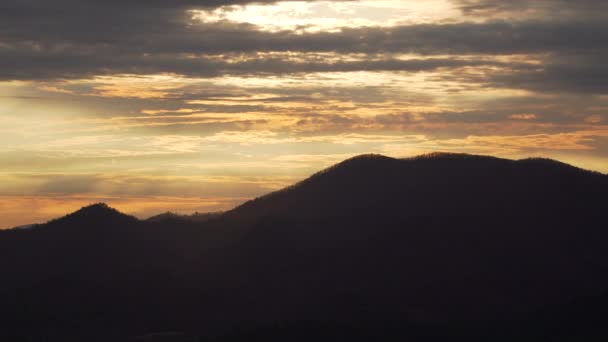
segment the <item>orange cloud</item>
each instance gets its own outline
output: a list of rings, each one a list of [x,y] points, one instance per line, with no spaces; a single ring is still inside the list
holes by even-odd
[[[521,114],[514,114],[508,117],[511,119],[518,120],[534,120],[538,118],[539,117],[535,114],[527,113],[523,113]]]

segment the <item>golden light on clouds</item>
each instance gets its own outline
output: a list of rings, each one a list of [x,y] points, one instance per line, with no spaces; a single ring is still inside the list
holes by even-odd
[[[440,20],[452,19],[460,15],[459,11],[447,0],[414,1],[410,0],[364,0],[353,2],[317,1],[313,2],[303,1],[280,2],[272,5],[253,4],[242,6],[228,6],[209,11],[191,11],[194,19],[203,23],[220,23],[225,21],[252,24],[269,31],[292,30],[303,32],[330,32],[346,27],[375,26],[391,26],[399,24],[428,23]]]
[[[509,118],[517,120],[533,120],[538,118],[539,117],[535,114],[531,113],[523,113],[519,114],[514,114],[509,116]]]

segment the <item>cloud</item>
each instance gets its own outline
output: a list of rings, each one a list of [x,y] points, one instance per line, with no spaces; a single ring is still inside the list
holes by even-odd
[[[566,21],[529,20],[520,22],[492,21],[480,23],[466,22],[447,24],[436,23],[432,24],[402,25],[387,27],[364,27],[352,28],[346,27],[334,32],[300,33],[288,30],[273,32],[262,31],[256,25],[225,22],[210,24],[186,22],[173,25],[165,31],[154,30],[150,27],[134,27],[115,32],[92,31],[88,37],[72,36],[69,31],[60,36],[48,35],[23,26],[21,30],[10,29],[4,32],[4,45],[18,50],[75,57],[93,56],[97,53],[109,53],[118,48],[122,49],[117,62],[129,62],[121,58],[125,56],[137,56],[143,59],[150,56],[173,57],[177,54],[189,54],[194,57],[217,54],[274,51],[362,53],[377,53],[392,52],[434,54],[450,53],[469,54],[503,54],[563,51],[577,51],[583,48],[606,49],[600,43],[605,41],[607,34],[603,31],[607,25],[605,21],[578,18]]]
[[[345,27],[332,31],[302,33],[291,30],[267,32],[254,25],[224,21],[209,23],[196,21],[188,11],[193,8],[245,3],[245,1],[205,1],[147,2],[131,0],[126,2],[76,1],[63,0],[51,3],[39,1],[10,1],[4,4],[0,16],[0,80],[42,80],[90,78],[101,75],[131,74],[135,75],[176,74],[194,78],[211,78],[229,75],[252,76],[361,71],[397,71],[414,72],[471,67],[499,68],[506,74],[515,69],[514,77],[493,73],[498,79],[488,82],[496,86],[535,89],[541,87],[550,90],[552,85],[558,90],[605,92],[604,61],[608,54],[608,20],[582,16],[531,18],[523,20],[416,24],[391,26]],[[498,11],[516,10],[528,2],[505,3],[487,0],[457,2],[466,13],[486,8]],[[557,0],[548,0],[551,7],[585,9],[600,2],[584,1],[577,5]],[[499,58],[514,55],[522,56],[519,62]],[[402,54],[417,55],[417,58],[401,59]]]
[[[344,72],[425,72],[439,70],[449,70],[464,81],[481,83],[490,87],[552,92],[578,92],[605,93],[608,75],[604,61],[608,58],[608,3],[600,0],[567,1],[563,0],[504,1],[492,0],[452,0],[453,4],[469,16],[482,17],[488,20],[444,22],[387,26],[339,27],[332,31],[304,32],[286,29],[269,32],[255,25],[222,20],[211,23],[198,20],[192,10],[247,4],[249,0],[105,1],[90,0],[26,1],[9,0],[3,1],[0,20],[0,80],[32,80],[79,79],[122,74],[140,75],[173,74],[193,78],[216,78],[226,76],[264,77],[274,75]],[[154,96],[165,93],[161,90],[139,92],[138,96]],[[516,18],[494,16],[503,13],[522,13],[528,13]],[[473,70],[478,79],[469,78],[464,68],[484,70]],[[111,94],[113,89],[98,88],[102,93]],[[519,61],[504,59],[510,56],[519,56]],[[270,5],[274,1],[255,1]]]
[[[584,130],[566,133],[517,135],[470,135],[463,138],[435,139],[423,139],[416,144],[389,143],[385,145],[383,151],[392,155],[413,155],[426,152],[441,151],[486,154],[519,158],[532,155],[548,156],[552,154],[568,152],[575,153],[588,153],[594,151],[594,145],[599,140],[605,139],[608,135],[608,130],[604,129],[597,130]]]
[[[511,68],[485,68],[481,70],[447,70],[437,79],[456,81],[460,83],[477,85],[479,89],[483,88],[506,89],[522,89],[542,93],[585,94],[608,94],[608,66],[603,62],[608,56],[608,52],[592,50],[588,53],[557,54],[545,57],[541,62],[524,65],[515,65]]]
[[[516,120],[534,120],[538,119],[538,116],[536,114],[530,113],[523,113],[519,114],[514,114],[509,116],[509,118]]]
[[[508,1],[496,0],[451,0],[465,15],[486,17],[505,16],[516,16],[520,18],[528,16],[551,16],[559,18],[578,16],[576,17],[585,16],[605,16],[608,9],[608,4],[602,0],[579,0],[575,1],[567,0],[512,0]]]

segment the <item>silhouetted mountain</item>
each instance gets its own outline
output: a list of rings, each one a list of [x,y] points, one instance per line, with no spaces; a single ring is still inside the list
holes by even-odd
[[[192,336],[216,337],[218,341],[390,340],[429,341],[463,338],[495,341],[550,340],[574,340],[606,337],[606,317],[602,308],[608,289],[608,260],[605,201],[608,190],[608,176],[545,159],[512,160],[460,154],[432,154],[403,160],[374,155],[355,157],[320,172],[295,185],[248,202],[222,215],[201,216],[202,221],[167,213],[141,222],[100,203],[32,229],[0,231],[0,268],[4,277],[0,284],[0,328],[6,340],[48,341],[111,340],[187,340]]]
[[[576,168],[566,164],[545,159],[529,159],[514,161],[496,158],[462,154],[435,153],[414,158],[396,159],[378,155],[364,155],[347,160],[318,173],[296,185],[246,203],[229,213],[238,216],[327,216],[350,215],[353,210],[372,211],[375,216],[380,211],[392,216],[455,215],[459,216],[504,214],[525,216],[544,214],[551,215],[560,210],[574,210],[601,215],[603,208],[602,197],[607,181],[606,176]],[[572,201],[572,196],[577,196],[577,201]]]

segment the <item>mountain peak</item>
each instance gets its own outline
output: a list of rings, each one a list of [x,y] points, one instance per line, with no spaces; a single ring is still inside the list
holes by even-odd
[[[379,154],[363,154],[345,160],[326,169],[319,172],[316,175],[324,174],[335,170],[353,167],[378,165],[379,163],[399,161],[397,159],[389,157]],[[315,178],[315,175],[311,176]]]
[[[125,214],[111,207],[105,203],[96,203],[84,207],[59,219],[54,221],[65,221],[84,222],[94,224],[123,221],[137,221],[136,218]]]
[[[364,154],[358,155],[348,159],[344,160],[343,163],[345,162],[361,160],[393,160],[395,159],[381,154],[371,153],[368,154]]]
[[[119,213],[119,211],[102,202],[98,203],[96,203],[88,205],[83,207],[74,213]]]
[[[490,160],[501,159],[496,157],[472,154],[465,153],[443,152],[431,152],[408,158],[404,159],[407,160],[462,160],[483,159]]]

